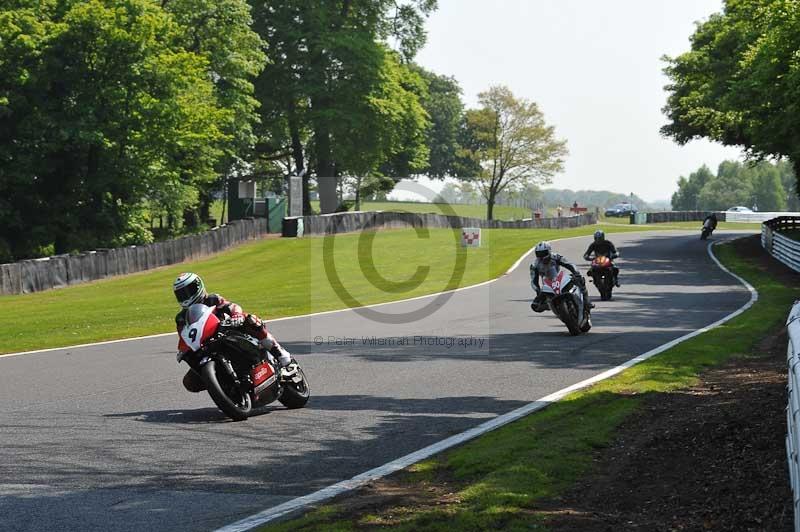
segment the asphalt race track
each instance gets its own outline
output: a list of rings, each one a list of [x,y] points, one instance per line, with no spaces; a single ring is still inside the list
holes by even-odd
[[[535,314],[530,310],[529,261],[496,282],[442,296],[375,307],[380,316],[366,316],[350,311],[273,322],[272,331],[302,362],[311,384],[312,398],[306,410],[288,411],[279,405],[268,414],[239,423],[228,422],[205,394],[189,394],[179,384],[187,366],[175,364],[176,338],[164,337],[0,358],[0,530],[127,531],[210,530],[371,469],[617,365],[652,348],[722,318],[749,301],[748,291],[714,264],[695,231],[612,235],[621,252],[622,285],[611,302],[601,302],[593,285],[588,286],[597,307],[593,314],[594,329],[587,335],[572,337],[552,313]],[[554,243],[555,250],[576,261],[591,241],[588,237]]]

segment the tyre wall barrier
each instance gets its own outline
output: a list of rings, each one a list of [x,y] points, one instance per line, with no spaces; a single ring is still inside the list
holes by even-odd
[[[788,375],[788,399],[786,411],[787,421],[786,449],[790,478],[790,483],[793,495],[793,502],[795,530],[800,532],[800,462],[798,455],[800,451],[800,432],[798,428],[798,416],[800,416],[800,302],[795,302],[787,320],[787,326],[789,339],[787,353]]]
[[[800,235],[800,216],[780,216],[763,222],[761,228],[761,239],[762,247],[772,256],[796,272],[800,272],[800,242],[781,233],[788,231],[797,231]],[[798,345],[800,345],[800,338],[798,338]]]
[[[110,277],[138,272],[195,259],[224,250],[239,243],[259,237],[267,232],[267,218],[237,220],[201,234],[187,236],[172,240],[144,245],[110,249],[99,249],[76,254],[67,254],[0,265],[0,294],[20,294],[41,291]]]
[[[560,229],[578,227],[596,223],[595,213],[568,217],[527,219],[514,221],[489,220],[428,213],[390,212],[377,211],[375,212],[349,212],[310,216],[285,218],[283,236],[292,237],[297,236],[298,221],[302,218],[303,235],[320,235],[344,233],[372,229],[420,227],[437,228],[456,228],[469,227],[492,228],[555,228]]]
[[[647,213],[646,223],[665,223],[672,222],[695,221],[701,222],[713,211],[668,211],[666,212],[661,212]],[[726,212],[716,212],[718,221],[727,221]]]

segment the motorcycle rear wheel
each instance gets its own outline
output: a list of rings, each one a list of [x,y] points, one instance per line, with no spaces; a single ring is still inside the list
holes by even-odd
[[[613,282],[613,277],[609,275],[604,278],[604,293],[601,297],[602,300],[607,301],[612,300]]]
[[[236,394],[240,396],[239,403],[232,399],[225,390],[234,391],[235,384],[231,383],[224,388],[219,379],[217,373],[217,365],[216,361],[212,359],[202,367],[202,375],[207,387],[207,391],[218,408],[229,417],[235,421],[242,421],[247,419],[252,411],[252,402],[249,394],[239,392],[239,390],[235,390]],[[223,371],[223,382],[230,378]]]

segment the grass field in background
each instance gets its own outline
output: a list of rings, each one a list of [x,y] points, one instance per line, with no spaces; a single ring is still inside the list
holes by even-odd
[[[167,332],[174,327],[174,316],[178,309],[171,290],[172,281],[182,271],[195,271],[203,277],[209,290],[241,304],[246,310],[269,318],[289,316],[318,311],[345,308],[327,280],[323,260],[323,237],[301,239],[268,239],[245,244],[204,260],[168,266],[155,270],[36,293],[0,297],[0,304],[15,310],[4,317],[4,325],[0,330],[0,353],[55,347]],[[393,293],[377,290],[362,272],[360,264],[365,264],[366,250],[359,251],[359,233],[335,236],[335,263],[343,285],[363,304],[391,301],[473,284],[497,277],[539,240],[590,235],[599,227],[611,232],[641,231],[638,226],[587,226],[570,230],[530,229],[484,230],[482,248],[462,249],[456,243],[453,230],[430,229],[428,238],[421,238],[412,230],[377,231],[373,244],[375,270],[388,281],[400,282],[412,278],[418,266],[429,266],[430,270],[422,283],[412,290]],[[461,280],[454,285],[450,280],[459,253],[466,257]],[[48,324],[46,335],[42,333],[42,323]]]
[[[635,413],[644,400],[653,395],[685,388],[698,382],[698,376],[703,369],[721,364],[733,356],[755,355],[755,345],[782,325],[793,301],[800,293],[797,286],[787,286],[764,271],[753,261],[738,255],[731,244],[716,247],[716,253],[723,263],[754,285],[759,292],[759,299],[750,310],[718,328],[687,341],[586,390],[577,392],[539,412],[487,434],[464,445],[413,466],[396,477],[406,491],[419,494],[446,493],[436,504],[426,504],[424,496],[417,498],[422,501],[407,507],[388,501],[382,507],[375,499],[365,512],[352,512],[339,503],[325,505],[301,518],[262,528],[261,532],[351,530],[379,527],[399,531],[520,530],[540,529],[542,516],[531,511],[537,501],[558,496],[591,468],[594,450],[609,444],[621,422]]]
[[[433,203],[413,202],[387,201],[383,202],[362,202],[361,211],[395,211],[419,213],[432,213],[446,215],[450,213],[450,208],[457,216],[486,219],[486,205],[446,204],[442,205]],[[493,213],[494,218],[498,220],[518,220],[531,217],[531,209],[499,205],[495,205]],[[319,211],[319,201],[311,201],[312,207],[315,211]]]

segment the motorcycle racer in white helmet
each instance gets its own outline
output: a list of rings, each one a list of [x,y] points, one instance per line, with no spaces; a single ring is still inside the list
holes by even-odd
[[[173,284],[173,292],[181,308],[175,319],[178,332],[182,330],[186,321],[186,315],[188,308],[195,304],[202,304],[214,308],[215,315],[221,320],[226,320],[234,327],[238,326],[259,340],[261,348],[271,354],[279,363],[285,376],[291,374],[293,361],[290,353],[279,344],[277,340],[267,329],[266,321],[253,314],[245,314],[240,306],[234,302],[228,301],[218,294],[208,294],[202,279],[195,273],[187,272],[179,275]],[[192,392],[199,392],[205,390],[205,385],[200,375],[191,368],[184,377],[183,382],[186,389]]]
[[[551,243],[544,241],[537,243],[534,249],[536,260],[530,266],[531,286],[537,295],[531,304],[531,309],[537,312],[543,312],[547,307],[544,305],[545,301],[545,297],[541,292],[539,277],[546,275],[549,271],[553,276],[562,267],[570,271],[576,283],[580,287],[584,299],[587,303],[589,309],[594,308],[594,304],[590,302],[589,296],[585,281],[575,266],[570,263],[566,258],[559,254],[553,253]]]

